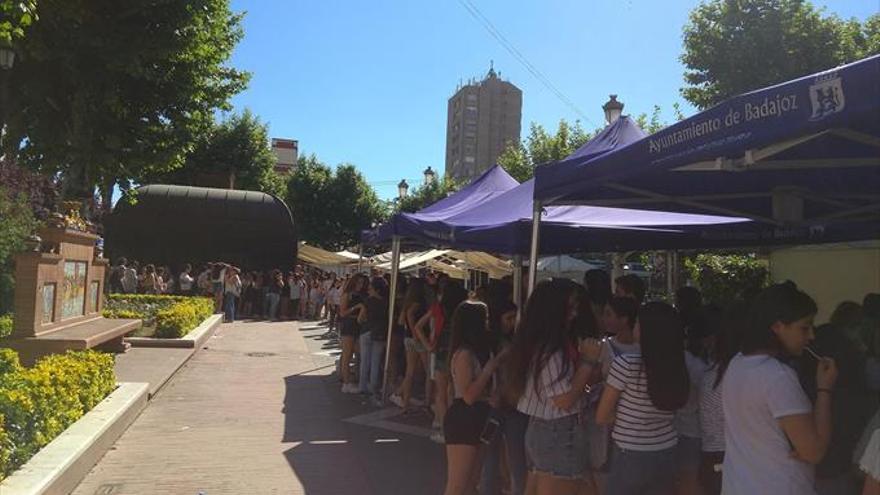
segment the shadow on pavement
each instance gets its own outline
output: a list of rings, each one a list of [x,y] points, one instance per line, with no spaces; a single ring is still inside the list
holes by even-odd
[[[365,405],[359,396],[340,394],[335,375],[300,374],[285,377],[284,422],[283,443],[293,445],[283,453],[292,470],[303,486],[304,494],[312,495],[352,493],[381,495],[392,494],[422,494],[429,495],[442,493],[446,467],[443,448],[426,438],[343,421],[348,418],[377,411]]]

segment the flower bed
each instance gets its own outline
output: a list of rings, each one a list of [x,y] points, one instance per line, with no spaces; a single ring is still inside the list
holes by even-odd
[[[158,295],[110,294],[107,298],[103,315],[107,318],[141,318],[144,322],[144,329],[134,334],[141,337],[150,336],[161,338],[179,338],[184,336],[199,325],[204,320],[213,314],[214,304],[212,299],[204,297]]]
[[[24,368],[20,365],[17,353],[9,349],[0,349],[0,481],[23,464],[38,451],[107,396],[115,387],[114,356],[93,351],[71,351],[65,354],[52,355],[41,359],[33,368]]]

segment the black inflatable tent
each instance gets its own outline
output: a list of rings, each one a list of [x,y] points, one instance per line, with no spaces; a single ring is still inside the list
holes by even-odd
[[[145,263],[165,264],[176,267],[188,262],[226,261],[247,268],[261,269],[276,268],[289,269],[295,261],[297,245],[293,220],[290,210],[281,199],[263,192],[155,184],[137,187],[133,201],[120,200],[105,221],[105,250],[114,262],[120,255]]]

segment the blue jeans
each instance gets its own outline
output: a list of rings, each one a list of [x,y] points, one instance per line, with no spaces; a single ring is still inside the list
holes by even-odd
[[[499,432],[488,446],[482,470],[480,485],[480,494],[495,495],[499,493],[498,484],[500,477],[499,469],[502,444],[506,451],[511,482],[511,495],[524,495],[527,471],[525,447],[525,435],[529,420],[528,416],[514,409],[505,409],[501,411],[503,423]]]
[[[233,294],[229,293],[224,293],[224,307],[225,321],[230,322],[235,321],[235,309],[236,311],[235,303],[236,298]]]
[[[658,451],[643,451],[625,450],[614,444],[611,456],[610,472],[608,476],[606,488],[606,495],[651,495],[664,494],[672,492],[675,484],[676,470],[676,446]]]
[[[265,295],[264,312],[264,319],[275,319],[277,315],[277,309],[279,301],[279,294],[270,292]]]
[[[381,385],[381,371],[383,356],[385,348],[385,343],[380,341],[373,341],[370,332],[366,332],[359,336],[360,355],[359,376],[359,389],[361,393],[366,393],[379,394]]]

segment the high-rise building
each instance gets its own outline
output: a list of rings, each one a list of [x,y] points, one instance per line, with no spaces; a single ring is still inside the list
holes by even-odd
[[[271,138],[271,147],[277,159],[275,167],[275,171],[280,174],[288,174],[292,172],[296,165],[298,158],[298,141],[290,139]]]
[[[482,81],[471,80],[465,85],[459,87],[456,92],[448,101],[447,133],[445,171],[447,176],[460,181],[464,181],[474,178],[495,164],[497,159],[509,144],[519,142],[521,129],[522,91],[514,85],[499,78],[493,66]]]

